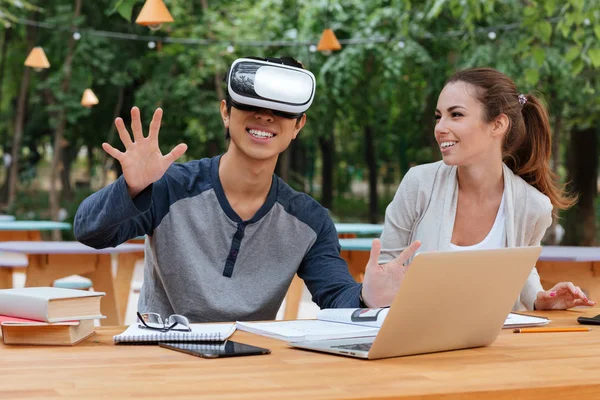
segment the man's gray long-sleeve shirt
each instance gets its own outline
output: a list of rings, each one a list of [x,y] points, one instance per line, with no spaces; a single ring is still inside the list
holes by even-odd
[[[82,243],[97,248],[113,247],[135,237],[148,235],[146,240],[144,281],[138,306],[139,312],[156,312],[165,317],[174,313],[184,315],[194,322],[274,319],[296,272],[305,281],[316,303],[322,308],[359,307],[359,295],[362,285],[355,282],[349,273],[346,262],[339,255],[340,248],[335,227],[326,210],[308,195],[297,192],[275,175],[265,203],[251,220],[243,221],[230,206],[222,188],[218,171],[220,156],[172,165],[162,178],[147,188],[132,200],[123,177],[84,200],[77,211],[74,224],[75,237]]]

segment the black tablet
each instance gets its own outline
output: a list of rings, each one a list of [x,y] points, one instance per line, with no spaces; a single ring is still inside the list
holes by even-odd
[[[165,348],[204,358],[209,358],[230,357],[269,354],[271,351],[267,349],[228,340],[224,342],[187,343],[177,342],[179,343],[169,342],[158,342],[159,346]]]

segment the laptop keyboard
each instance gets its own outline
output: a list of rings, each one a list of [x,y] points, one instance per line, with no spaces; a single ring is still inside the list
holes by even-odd
[[[352,344],[346,345],[341,345],[331,346],[331,348],[335,348],[351,350],[364,351],[369,351],[372,345],[372,341],[371,343]]]

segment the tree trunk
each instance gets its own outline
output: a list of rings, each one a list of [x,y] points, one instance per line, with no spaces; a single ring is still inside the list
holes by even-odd
[[[220,102],[225,99],[225,94],[223,88],[223,82],[224,76],[216,70],[214,75],[213,80],[215,87],[215,91],[218,101]],[[213,157],[220,153],[220,148],[223,141],[216,139],[209,141],[208,145],[209,153],[209,157]],[[201,6],[203,13],[203,17],[208,11],[208,0],[201,0]],[[207,29],[207,36],[211,41],[216,39],[215,33]]]
[[[87,176],[89,188],[93,187],[92,186],[92,178],[94,174],[94,159],[93,146],[87,145],[86,144],[87,152]],[[102,179],[104,179],[106,175],[103,171],[102,174]],[[105,153],[104,150],[103,153]]]
[[[565,221],[565,237],[561,244],[566,245],[594,246],[596,243],[595,199],[597,195],[599,147],[598,142],[598,134],[596,126],[581,130],[573,129],[570,133],[570,140],[567,166],[570,178],[570,191],[579,195],[578,203],[568,212]]]
[[[70,178],[71,166],[67,159],[69,157],[66,153],[66,151],[62,151],[61,164],[63,167],[60,172],[60,178],[62,193],[62,197],[67,201],[72,201],[73,197],[73,192],[72,187],[70,183]]]
[[[376,154],[374,134],[373,123],[374,117],[368,107],[364,110],[365,120],[365,124],[363,128],[365,152],[364,155],[368,172],[369,192],[368,218],[371,223],[376,223],[378,218],[378,204],[377,181],[378,176]],[[367,78],[373,75],[374,71],[374,57],[371,51],[365,61],[365,79],[362,85],[364,93],[367,94],[371,93],[370,82]]]
[[[307,184],[306,175],[307,169],[306,165],[308,160],[305,143],[303,141],[295,140],[293,145],[290,148],[290,177],[293,182],[297,182],[304,192],[308,192],[309,188]]]
[[[435,88],[431,88],[429,94],[427,95],[423,118],[422,119],[422,125],[424,129],[423,133],[425,138],[425,142],[431,147],[434,160],[441,160],[441,153],[439,150],[439,146],[435,138],[434,132],[435,126],[435,121],[434,117],[437,103],[437,97],[441,90],[436,90]]]
[[[58,124],[55,131],[53,148],[54,152],[52,163],[50,182],[50,191],[49,196],[50,214],[52,221],[57,221],[60,199],[60,194],[57,187],[57,175],[60,171],[61,149],[67,122],[66,117],[66,113],[63,107],[59,113]],[[64,65],[65,74],[62,86],[62,91],[67,96],[72,72],[72,63],[75,40],[71,35],[68,42],[68,50]],[[73,20],[76,20],[80,14],[82,0],[75,0],[75,7]],[[52,231],[52,240],[60,240],[61,234],[59,230]]]
[[[307,147],[306,156],[306,173],[307,179],[308,191],[311,196],[314,196],[314,185],[315,173],[316,167],[315,167],[317,155],[316,143],[314,138],[311,138]]]
[[[72,170],[72,164],[75,159],[80,148],[79,146],[70,146],[64,148],[62,152],[61,163],[63,167],[60,176],[63,196],[65,200],[69,201],[73,201],[74,197],[73,189],[71,183],[70,175]]]
[[[552,131],[552,152],[551,169],[559,180],[559,173],[558,169],[561,164],[560,149],[563,104],[559,100],[558,94],[555,89],[551,89],[550,95],[549,104],[556,105],[556,108],[551,111],[554,116]],[[548,230],[543,242],[550,245],[554,245],[558,244],[557,232],[556,228],[558,224],[558,219],[556,215],[553,215],[551,227]],[[554,88],[554,79],[549,79],[549,87]]]
[[[5,74],[6,62],[6,55],[8,44],[11,40],[12,34],[11,36],[12,30],[11,28],[5,28],[4,35],[0,52],[0,104],[2,104],[3,83]],[[0,190],[0,203],[5,204],[7,199],[8,191],[8,186],[7,184],[10,171],[7,167],[4,184]],[[9,149],[7,145],[8,143],[8,130],[0,132],[0,146],[2,146],[3,154],[7,153]]]
[[[6,60],[6,55],[8,44],[11,40],[11,36],[12,28],[4,28],[4,34],[2,40],[2,44],[0,50],[0,104],[2,104],[3,84],[5,74]],[[2,145],[5,152],[6,150],[3,144],[7,143],[6,138],[5,132],[1,130],[0,135],[0,145]]]
[[[374,130],[372,126],[368,125],[364,127],[365,150],[365,161],[368,169],[369,181],[369,213],[368,217],[370,223],[378,223],[378,191],[377,184],[378,180],[377,161],[374,134]]]
[[[107,136],[107,143],[111,144],[114,139],[116,128],[114,122],[119,115],[121,115],[124,99],[124,87],[119,88],[118,98],[117,102],[115,106],[109,132]],[[106,186],[108,171],[110,171],[115,160],[110,156],[103,150],[102,151],[101,161],[102,169],[101,187]],[[93,162],[92,148],[91,146],[87,146],[88,148],[88,160]],[[91,174],[93,166],[90,164],[88,167],[88,178],[91,184]]]
[[[319,137],[319,144],[322,156],[322,189],[321,204],[328,209],[332,209],[333,203],[333,184],[334,152],[334,136],[332,131],[329,137]]]
[[[8,195],[7,206],[10,208],[14,202],[16,196],[16,192],[18,180],[19,158],[22,139],[23,129],[26,112],[27,97],[31,68],[24,67],[17,106],[15,125],[12,143],[12,149],[10,170],[8,180]],[[33,47],[36,32],[35,27],[28,26],[26,29],[27,47],[28,54]]]
[[[291,153],[291,149],[289,147],[283,152],[279,154],[277,165],[277,173],[279,177],[289,184],[290,174]]]
[[[7,205],[9,209],[14,202],[16,196],[16,192],[18,180],[18,174],[20,150],[21,146],[25,113],[27,93],[29,84],[30,68],[24,68],[17,108],[14,135],[13,134],[11,161],[9,178],[8,183],[8,198]]]
[[[555,104],[557,108],[553,110],[554,120],[552,130],[552,162],[551,167],[553,172],[558,176],[559,171],[558,170],[561,164],[560,149],[561,135],[563,116],[562,118],[563,106],[558,99],[558,95],[553,92],[550,104]]]

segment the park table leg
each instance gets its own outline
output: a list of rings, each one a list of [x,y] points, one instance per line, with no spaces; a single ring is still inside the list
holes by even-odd
[[[340,254],[343,259],[347,262],[349,271],[350,273],[357,282],[363,282],[364,278],[365,269],[370,257],[370,251],[354,250],[343,250]]]
[[[119,310],[115,290],[114,280],[112,276],[112,269],[111,254],[97,254],[97,263],[94,271],[83,275],[91,279],[95,291],[104,292],[105,294],[101,301],[101,313],[107,317],[100,320],[102,325],[113,326],[122,324],[122,320],[119,314]]]
[[[286,303],[284,313],[284,320],[293,320],[297,319],[299,308],[304,287],[304,281],[295,274],[292,282],[288,290],[285,301]]]
[[[7,289],[12,288],[13,284],[13,268],[11,267],[4,267],[0,266],[0,289]]]
[[[143,253],[120,253],[118,256],[118,265],[117,274],[114,282],[115,286],[116,300],[119,308],[120,324],[124,324],[124,321],[127,309],[129,297],[131,289],[132,280],[136,262],[144,257]]]
[[[370,255],[370,251],[344,250],[340,250],[340,256],[347,262],[349,271],[350,273],[357,282],[362,282],[364,278],[365,268],[368,262]],[[358,236],[353,233],[349,233],[345,234],[338,234],[339,238],[355,238]]]

